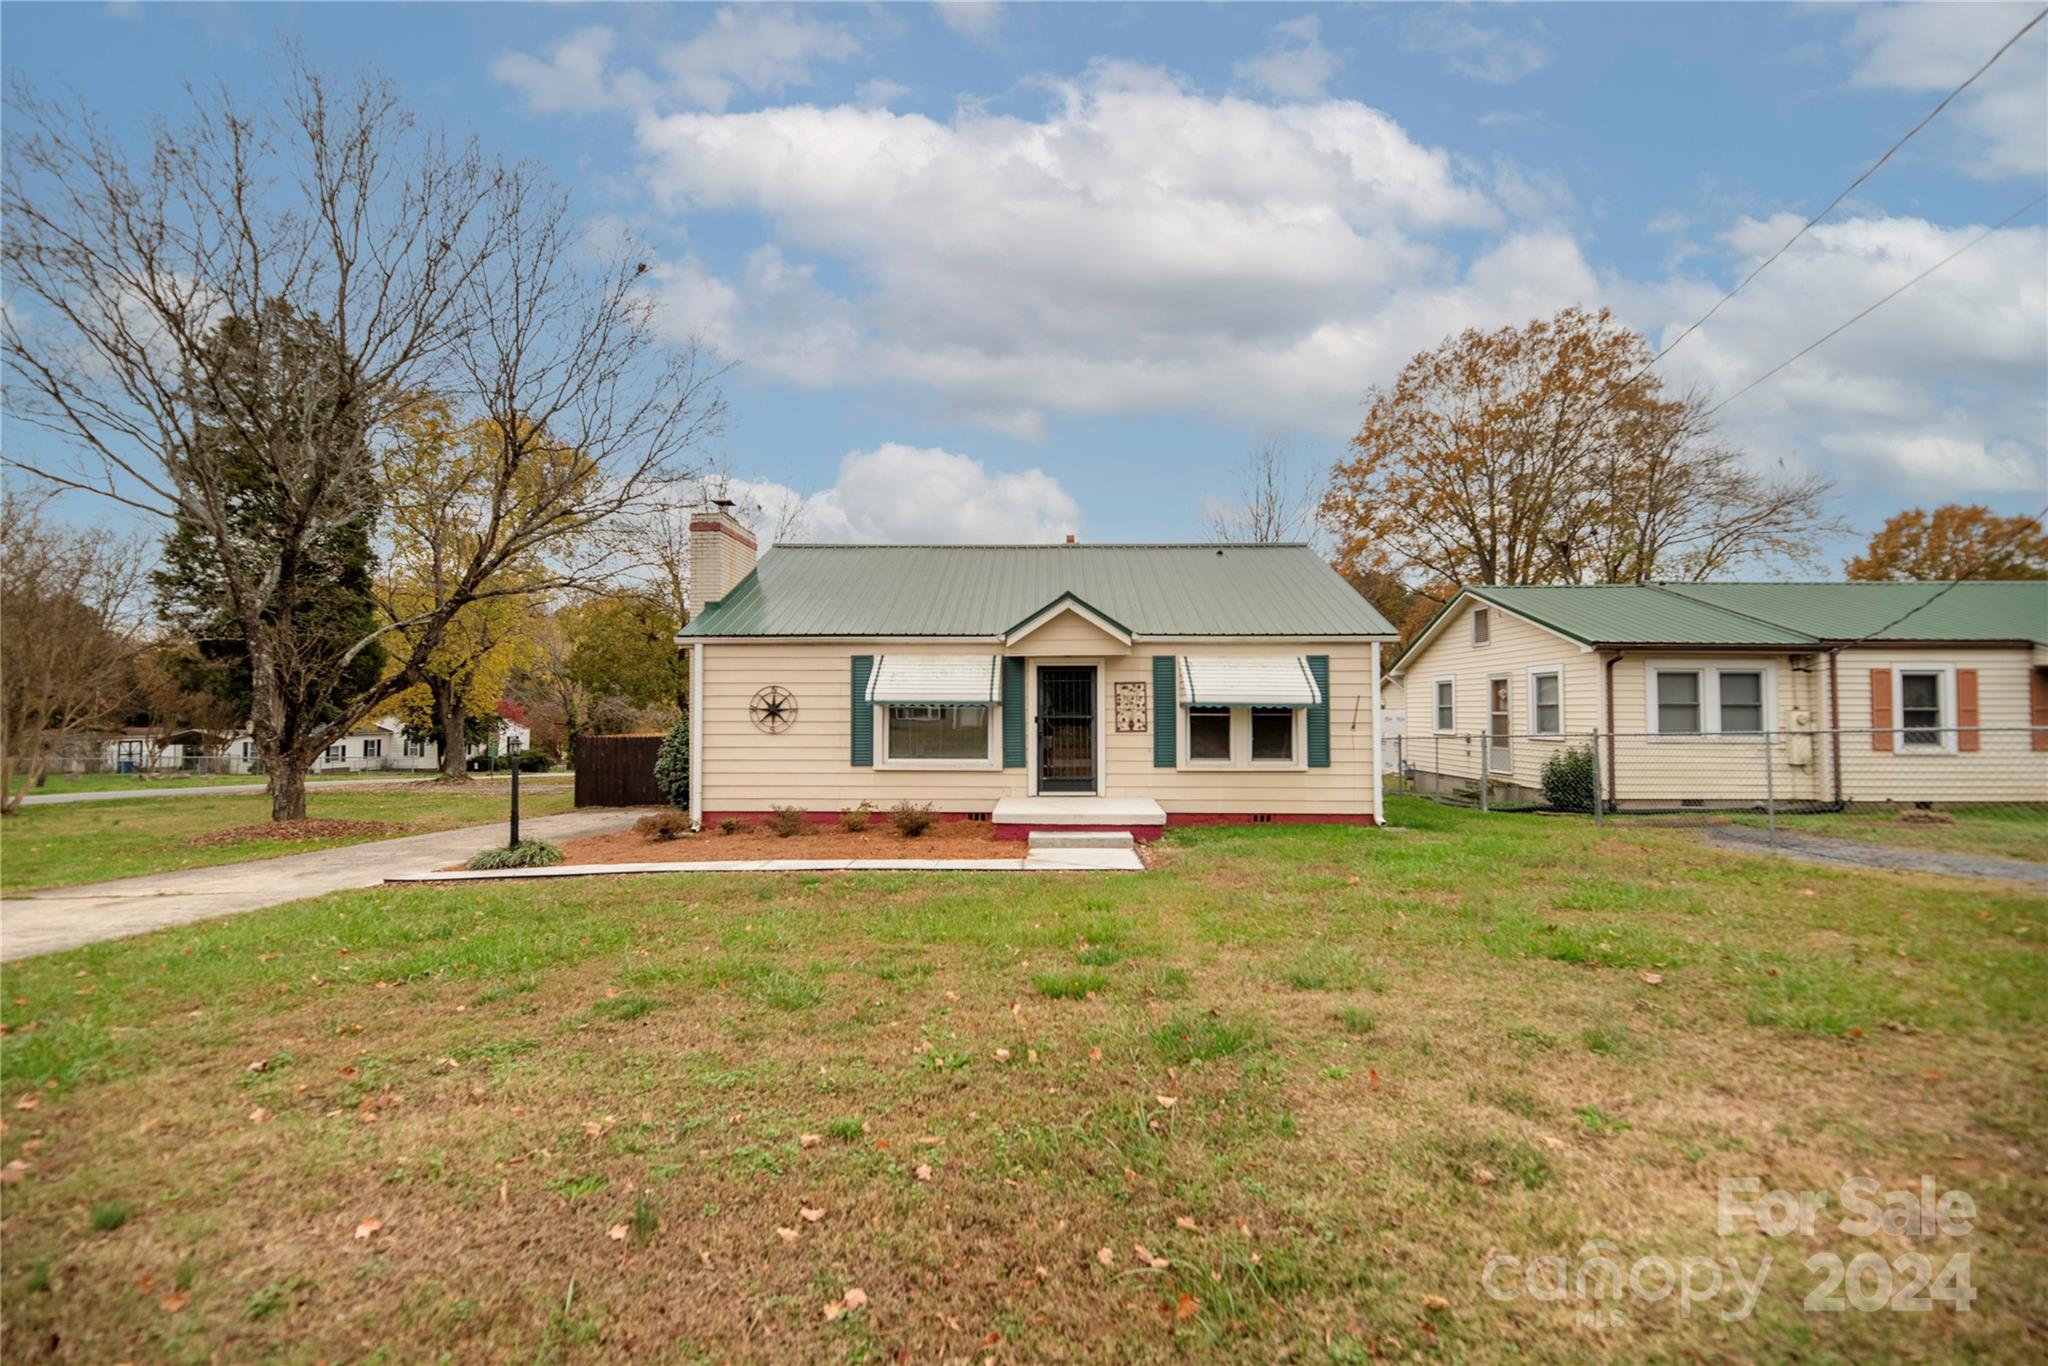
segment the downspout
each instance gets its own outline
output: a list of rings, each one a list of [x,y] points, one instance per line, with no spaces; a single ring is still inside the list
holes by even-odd
[[[1370,767],[1372,781],[1371,804],[1374,826],[1385,827],[1384,786],[1381,707],[1380,642],[1372,641],[1370,648],[1370,699],[1374,705],[1371,715],[1371,743],[1374,757]]]
[[[1622,652],[1617,650],[1606,659],[1604,671],[1605,705],[1607,732],[1607,779],[1605,795],[1609,810],[1618,810],[1616,783],[1617,762],[1616,757],[1614,695],[1614,666],[1621,660]]]
[[[1839,811],[1844,805],[1841,759],[1841,735],[1839,717],[1838,659],[1840,646],[1828,649],[1829,722],[1833,805]]]
[[[691,644],[689,735],[689,821],[692,832],[700,832],[702,828],[702,798],[705,767],[702,739],[702,707],[704,644],[700,641]]]

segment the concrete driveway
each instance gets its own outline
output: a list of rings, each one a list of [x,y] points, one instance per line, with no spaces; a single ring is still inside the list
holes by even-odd
[[[334,891],[379,885],[394,873],[429,871],[456,863],[503,839],[502,822],[227,865],[185,870],[7,896],[0,900],[0,960],[15,960],[215,917],[251,911]],[[521,821],[521,836],[559,841],[622,829],[643,813],[634,809],[597,808]]]
[[[52,805],[91,802],[200,796],[241,795],[267,793],[267,783],[257,783],[179,786],[54,793],[32,793],[21,798],[21,805]],[[307,783],[308,793],[317,793],[332,789],[344,791],[356,784],[386,785],[396,783],[417,783],[434,781],[438,775],[413,776],[402,774],[375,775],[359,778]],[[522,790],[538,785],[573,781],[573,774],[527,775],[522,777]],[[472,774],[474,781],[508,783],[506,775]]]

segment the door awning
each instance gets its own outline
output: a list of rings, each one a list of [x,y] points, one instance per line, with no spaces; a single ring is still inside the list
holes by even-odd
[[[1000,699],[1000,656],[987,654],[924,655],[892,654],[877,656],[868,682],[867,701],[881,705],[949,704],[994,704]]]
[[[1308,707],[1324,700],[1305,656],[1220,657],[1183,656],[1178,663],[1182,706],[1241,706]]]

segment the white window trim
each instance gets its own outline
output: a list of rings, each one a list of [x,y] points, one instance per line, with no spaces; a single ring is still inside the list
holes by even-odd
[[[1958,733],[1956,682],[1956,666],[1952,663],[1895,663],[1890,666],[1895,753],[1928,755],[1957,754]],[[1938,675],[1941,679],[1939,701],[1938,741],[1934,744],[1907,741],[1903,702],[1903,678],[1906,673]]]
[[[1306,746],[1307,707],[1292,707],[1293,719],[1292,758],[1284,760],[1255,760],[1251,756],[1251,706],[1229,706],[1231,755],[1228,760],[1196,759],[1190,757],[1189,734],[1189,707],[1177,705],[1176,768],[1183,771],[1242,771],[1305,772],[1308,768]]]
[[[1484,648],[1490,646],[1492,619],[1490,606],[1474,607],[1470,614],[1471,621],[1470,632],[1470,645],[1474,648]],[[1486,635],[1484,639],[1480,639],[1479,626],[1482,617],[1486,624]]]
[[[1432,733],[1439,735],[1456,734],[1456,675],[1434,677],[1431,685]],[[1451,723],[1448,727],[1441,724],[1441,710],[1438,704],[1438,690],[1448,684],[1451,691]]]
[[[1752,660],[1675,660],[1647,662],[1644,677],[1645,731],[1651,743],[1710,743],[1759,744],[1764,736],[1779,732],[1776,692],[1777,672],[1774,659]],[[1687,673],[1699,675],[1700,730],[1695,733],[1661,733],[1658,724],[1658,675],[1667,673]],[[1722,732],[1721,727],[1720,675],[1724,673],[1752,673],[1761,674],[1761,732]]]
[[[957,759],[896,759],[889,754],[890,733],[888,712],[892,706],[919,704],[897,703],[878,703],[873,705],[874,731],[879,740],[875,747],[874,767],[886,770],[919,771],[983,771],[1001,768],[1001,704],[962,703],[945,705],[986,705],[988,714],[985,756],[979,758]]]
[[[1526,722],[1529,739],[1546,742],[1561,742],[1566,738],[1565,671],[1561,664],[1553,664],[1542,666],[1531,666],[1527,671]],[[1557,681],[1558,730],[1554,731],[1538,731],[1537,678],[1552,675]]]

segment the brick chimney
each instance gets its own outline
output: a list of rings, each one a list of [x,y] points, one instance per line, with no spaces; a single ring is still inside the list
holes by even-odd
[[[754,567],[757,551],[755,536],[732,514],[733,501],[720,499],[692,513],[690,524],[690,569],[686,606],[693,620],[708,603],[715,603],[732,590]]]

